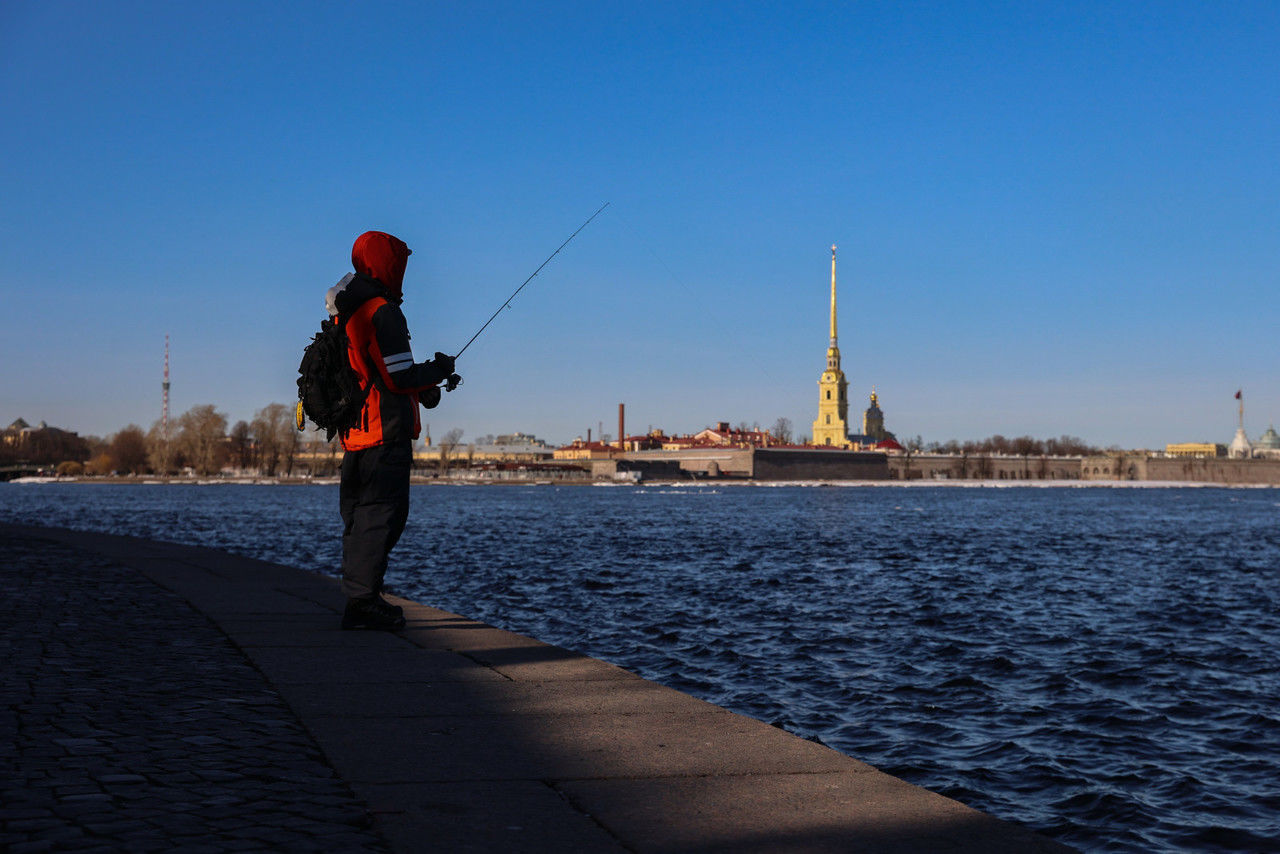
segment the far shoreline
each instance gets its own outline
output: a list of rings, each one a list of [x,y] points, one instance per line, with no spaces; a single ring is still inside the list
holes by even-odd
[[[486,479],[413,475],[410,485],[418,486],[431,485],[469,487],[485,486],[506,487],[534,486],[625,488],[640,490],[655,488],[669,489],[748,488],[843,488],[1047,489],[1279,489],[1280,485],[1261,483],[1232,484],[1194,481],[1116,481],[1074,480],[1029,481],[921,479],[909,480],[815,480],[771,481],[740,478],[627,482],[579,479],[563,480],[540,478],[518,479]],[[131,476],[22,477],[2,482],[16,485],[59,484],[150,486],[316,486],[337,487],[340,479],[335,475],[320,477],[230,477],[222,478]]]

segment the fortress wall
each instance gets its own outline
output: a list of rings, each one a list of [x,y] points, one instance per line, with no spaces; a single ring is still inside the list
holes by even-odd
[[[1261,484],[1280,485],[1280,459],[1241,459],[1150,456],[1145,454],[1114,454],[1084,458],[1082,462],[1083,477],[1087,480],[1113,481],[1118,480],[1176,481],[1230,485]]]
[[[638,463],[660,464],[665,463],[673,463],[679,466],[680,470],[698,475],[717,476],[722,474],[743,477],[750,477],[752,473],[752,449],[735,448],[670,451],[634,451],[620,454],[618,459]]]
[[[1280,485],[1280,459],[1167,458],[1138,454],[1115,454],[1086,457],[953,456],[932,454],[894,455],[836,450],[759,448],[755,449],[726,448],[691,451],[647,451],[626,453],[613,461],[599,461],[593,466],[595,477],[610,477],[618,470],[639,471],[645,479],[671,478],[682,472],[700,476],[752,477],[759,480],[903,480],[1098,481],[1182,481],[1229,485],[1258,484]]]
[[[931,479],[954,480],[1075,480],[1080,478],[1081,457],[1030,457],[990,455],[970,456],[931,454],[914,454],[909,457],[896,455],[889,458],[890,475],[893,479],[906,480]]]
[[[1280,460],[1200,458],[1177,458],[1150,457],[1143,459],[1142,480],[1185,481],[1230,484],[1265,484],[1280,485]]]
[[[761,449],[754,449],[753,477],[758,480],[885,480],[890,478],[887,455],[882,453],[833,450],[783,449]]]

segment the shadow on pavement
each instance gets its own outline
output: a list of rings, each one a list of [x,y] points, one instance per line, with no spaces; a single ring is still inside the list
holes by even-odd
[[[208,616],[278,692],[345,782],[368,804],[376,828],[395,850],[632,852],[754,851],[1066,851],[1070,849],[887,775],[838,752],[645,680],[604,662],[417,603],[399,599],[409,624],[401,635],[338,630],[342,599],[333,578],[214,551],[62,531],[60,537],[140,570]]]

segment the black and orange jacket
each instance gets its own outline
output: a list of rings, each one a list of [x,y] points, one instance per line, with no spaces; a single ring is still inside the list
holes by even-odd
[[[356,451],[380,445],[416,439],[421,430],[418,408],[418,392],[436,385],[445,379],[433,363],[414,363],[406,321],[400,307],[403,275],[410,250],[401,240],[381,232],[367,232],[357,239],[352,256],[357,275],[334,299],[348,338],[348,358],[362,385],[368,392],[359,424],[341,435],[343,450]]]

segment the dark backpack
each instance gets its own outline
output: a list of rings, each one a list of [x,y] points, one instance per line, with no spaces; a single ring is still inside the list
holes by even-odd
[[[298,389],[299,401],[297,423],[301,431],[303,423],[303,413],[327,433],[327,440],[332,440],[335,434],[344,433],[359,423],[368,391],[362,387],[359,378],[347,359],[348,341],[343,324],[324,319],[320,331],[306,347],[299,368]]]

